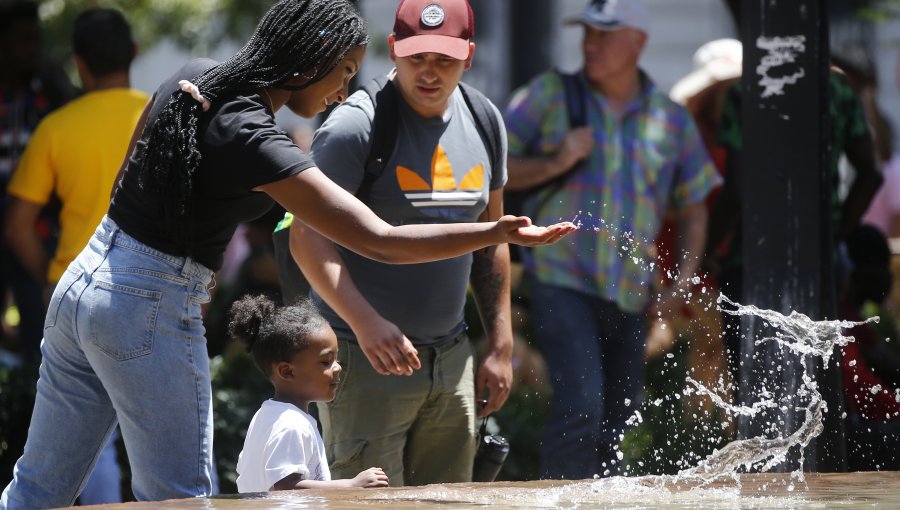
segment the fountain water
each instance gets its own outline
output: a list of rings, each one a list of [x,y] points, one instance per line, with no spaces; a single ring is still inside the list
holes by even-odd
[[[796,431],[785,437],[766,438],[758,437],[733,441],[700,463],[696,467],[682,471],[678,476],[697,477],[706,480],[736,473],[739,468],[755,469],[766,471],[786,461],[788,452],[792,447],[799,447],[800,453],[823,429],[823,413],[827,411],[827,406],[808,368],[809,363],[800,363],[803,368],[802,385],[795,396],[808,401],[802,410],[806,419]],[[854,338],[843,336],[842,331],[861,324],[879,321],[876,316],[861,323],[837,320],[827,321],[814,321],[805,315],[795,311],[787,316],[771,310],[764,310],[754,306],[740,305],[721,294],[716,302],[730,305],[719,309],[733,315],[751,315],[763,319],[774,331],[774,335],[756,340],[756,346],[768,342],[776,342],[788,352],[798,356],[814,356],[820,358],[826,366],[835,348],[847,345]],[[775,402],[771,400],[761,400],[749,406],[735,406],[728,404],[719,396],[692,379],[688,379],[689,383],[700,393],[713,397],[716,404],[734,415],[755,416],[762,410],[783,408],[792,402]],[[802,461],[796,471],[802,479]]]

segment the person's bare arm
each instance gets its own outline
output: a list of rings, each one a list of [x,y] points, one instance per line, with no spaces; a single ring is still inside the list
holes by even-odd
[[[708,214],[705,203],[701,202],[686,207],[676,212],[677,229],[678,237],[676,245],[677,269],[677,277],[671,286],[665,289],[662,299],[655,303],[650,311],[651,316],[655,317],[659,311],[665,316],[670,317],[676,314],[680,306],[686,300],[684,295],[693,286],[692,279],[696,276],[703,257],[707,232]]]
[[[512,191],[519,191],[533,188],[564,174],[582,160],[589,156],[594,146],[593,129],[589,127],[582,127],[571,130],[566,136],[561,149],[555,155],[549,156],[517,157],[508,156],[508,181],[505,188]]]
[[[409,375],[421,366],[416,350],[410,341],[395,324],[382,318],[359,291],[352,279],[344,261],[332,242],[295,218],[290,231],[290,246],[293,257],[314,289],[337,314],[344,319],[353,331],[360,347],[375,371],[383,375]]]
[[[512,383],[512,359],[513,341],[510,305],[510,262],[508,245],[502,244],[474,251],[470,284],[487,338],[489,347],[476,372],[476,398],[481,398],[486,389],[488,393],[487,405],[479,412],[479,416],[486,416],[500,409],[508,397]],[[491,191],[488,206],[478,221],[495,221],[503,216],[503,189]]]
[[[708,222],[708,212],[705,202],[700,202],[689,206],[677,212],[677,229],[678,234],[677,251],[682,257],[678,265],[679,279],[689,282],[697,273],[701,263],[704,252]]]
[[[856,172],[856,176],[850,188],[842,210],[840,229],[836,234],[838,240],[846,239],[847,235],[858,225],[884,180],[876,163],[875,151],[871,138],[867,136],[848,145],[845,149],[845,153]]]
[[[331,480],[327,481],[303,479],[299,473],[294,473],[289,475],[273,485],[272,490],[317,489],[360,488],[385,487],[389,486],[389,480],[381,468],[372,467],[362,472],[352,479],[347,479]]]
[[[44,205],[25,200],[10,194],[5,216],[4,236],[7,243],[22,265],[32,278],[43,285],[47,280],[47,272],[49,264],[49,255],[44,248],[43,244],[34,227]]]
[[[533,226],[529,218],[505,216],[495,223],[480,223],[431,224],[392,226],[383,221],[354,196],[332,181],[317,168],[311,168],[293,176],[261,186],[257,189],[266,192],[300,220],[326,237],[364,256],[384,263],[409,263],[424,262],[454,257],[491,245],[510,242],[527,246],[535,246],[554,243],[576,228],[572,223],[565,222],[547,227]]]
[[[115,192],[122,177],[127,164],[137,142],[141,137],[150,111],[154,103],[155,93],[145,106],[134,130],[124,157],[113,183],[110,194],[110,198],[114,197]]]

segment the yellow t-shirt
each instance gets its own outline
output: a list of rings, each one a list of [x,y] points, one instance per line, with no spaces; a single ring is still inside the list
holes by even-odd
[[[48,281],[54,283],[59,280],[68,265],[84,247],[108,208],[113,181],[122,163],[134,129],[149,97],[142,92],[125,88],[115,88],[88,93],[50,114],[42,120],[30,140],[8,187],[8,193],[18,198],[43,205],[55,194],[62,203],[60,215],[60,238],[56,252],[48,270]]]

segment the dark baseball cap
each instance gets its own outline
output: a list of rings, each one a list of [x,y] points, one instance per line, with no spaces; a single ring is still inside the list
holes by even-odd
[[[399,57],[406,57],[414,54],[431,52],[446,55],[459,60],[468,59],[470,39],[474,36],[474,18],[472,10],[467,0],[401,0],[397,10],[394,27],[394,54]]]

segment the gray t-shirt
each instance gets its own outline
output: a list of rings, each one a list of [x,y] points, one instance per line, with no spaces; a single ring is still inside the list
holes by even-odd
[[[432,223],[475,222],[486,208],[490,191],[502,188],[506,182],[506,168],[492,169],[490,153],[481,138],[473,117],[458,88],[451,97],[450,106],[442,118],[422,118],[400,99],[397,145],[380,178],[373,183],[366,204],[385,221],[393,225]],[[454,337],[464,329],[464,308],[472,258],[471,254],[436,262],[406,265],[383,264],[363,257],[338,245],[338,250],[346,263],[354,283],[366,299],[383,317],[392,322],[416,345],[436,344]],[[312,145],[312,156],[319,168],[338,184],[352,193],[356,193],[363,179],[365,161],[369,153],[374,107],[367,93],[358,91],[332,113],[316,133]],[[339,337],[353,339],[352,332],[343,320],[313,291],[312,296]],[[501,128],[503,162],[506,158],[506,132]]]

